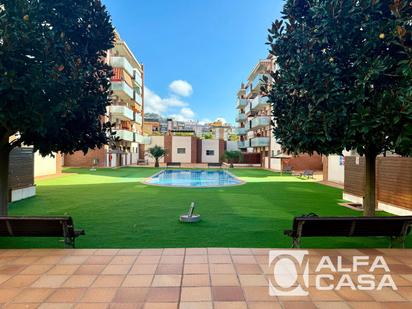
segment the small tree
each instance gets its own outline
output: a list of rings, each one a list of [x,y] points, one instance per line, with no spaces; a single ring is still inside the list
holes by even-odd
[[[110,102],[110,79],[112,75],[111,67],[105,64],[106,51],[113,47],[114,31],[108,13],[99,0],[44,0],[40,1],[18,0],[3,0],[0,4],[0,189],[0,215],[6,215],[8,210],[8,177],[9,155],[11,150],[24,144],[34,146],[34,150],[46,155],[59,151],[66,153],[81,150],[85,152],[90,148],[101,147],[106,141],[109,126],[101,122],[101,116],[105,115],[107,106]]]
[[[269,32],[268,43],[271,48],[271,53],[276,57],[279,70],[273,74],[274,81],[271,87],[269,98],[273,108],[274,121],[277,125],[274,131],[276,137],[287,151],[297,154],[302,152],[328,154],[340,153],[344,150],[355,150],[366,159],[366,178],[364,202],[364,215],[374,215],[376,203],[375,180],[375,164],[377,155],[390,151],[403,155],[412,155],[412,50],[411,25],[412,6],[406,1],[358,1],[336,0],[288,0],[285,5],[282,19],[275,22]]]
[[[213,134],[211,132],[207,132],[203,134],[203,139],[208,140],[213,139]]]
[[[233,168],[234,166],[233,164],[236,162],[240,162],[243,158],[243,156],[241,152],[236,150],[228,151],[226,150],[224,153],[224,158],[229,164],[230,162],[230,168]]]
[[[159,159],[165,156],[166,156],[166,150],[161,147],[156,145],[148,150],[149,155],[155,159],[155,167],[158,168],[159,166]]]

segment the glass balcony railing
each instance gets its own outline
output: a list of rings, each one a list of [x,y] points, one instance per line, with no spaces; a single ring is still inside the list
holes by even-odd
[[[134,98],[134,92],[132,88],[124,81],[112,81],[111,84],[111,90],[113,91],[113,95],[115,95],[122,99],[122,100],[127,101]]]
[[[135,114],[134,121],[139,124],[141,125],[142,123],[142,115],[140,114]]]
[[[151,138],[148,136],[144,136],[138,133],[135,133],[135,142],[139,143],[140,144],[148,145],[151,144]]]
[[[123,120],[133,120],[133,112],[130,108],[126,106],[116,105],[110,105],[109,107],[108,105],[108,110],[111,116]]]
[[[244,127],[242,128],[238,127],[240,128],[236,128],[235,133],[236,131],[236,134],[241,136],[242,135],[246,135],[248,131],[248,129]]]
[[[110,65],[114,68],[121,68],[125,70],[130,76],[133,76],[134,74],[134,70],[132,66],[129,62],[125,57],[111,57],[110,60]]]
[[[269,79],[270,79],[270,74],[258,74],[252,82],[252,89],[255,90],[260,90],[260,89],[265,83],[263,79],[265,77]]]
[[[251,140],[251,147],[268,147],[270,144],[270,137],[256,137],[252,139]]]
[[[134,141],[134,132],[124,129],[115,129],[114,131],[116,132],[115,136],[119,138],[121,140],[132,142]]]
[[[243,122],[247,120],[247,118],[246,114],[240,113],[236,118],[236,122]]]
[[[251,109],[256,111],[259,110],[266,108],[269,104],[269,100],[268,97],[257,96],[251,103]]]
[[[238,141],[238,147],[241,149],[248,148],[249,146],[249,141],[247,140],[245,141]]]
[[[244,99],[238,99],[236,104],[236,108],[241,109],[239,108],[244,108],[248,105],[249,101],[250,100]]]
[[[251,129],[256,129],[268,126],[271,124],[271,120],[269,116],[258,116],[253,119],[252,118],[251,125]]]

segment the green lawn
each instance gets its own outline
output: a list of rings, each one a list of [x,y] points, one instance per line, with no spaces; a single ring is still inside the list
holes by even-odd
[[[37,197],[14,203],[10,206],[10,215],[60,215],[67,214],[73,216],[76,227],[85,229],[87,235],[78,238],[77,247],[153,248],[158,247],[290,247],[291,239],[283,235],[283,230],[291,228],[293,216],[314,212],[319,215],[346,216],[360,215],[360,213],[337,205],[341,200],[341,190],[291,176],[283,176],[267,171],[251,169],[233,169],[232,173],[247,181],[246,185],[222,188],[197,189],[158,187],[142,184],[143,180],[159,170],[150,168],[124,168],[116,170],[102,169],[92,173],[86,169],[67,169],[62,177],[38,181]],[[303,247],[341,248],[345,247],[387,247],[388,241],[383,238],[313,238],[302,240]],[[58,239],[20,238],[0,238],[0,247],[63,247]],[[200,223],[191,225],[178,223],[179,215],[186,212],[192,201],[196,202],[197,212],[201,214],[203,219]]]

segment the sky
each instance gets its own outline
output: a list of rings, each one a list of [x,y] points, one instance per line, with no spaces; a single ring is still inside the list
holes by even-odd
[[[144,64],[145,74],[145,112],[154,112],[166,117],[172,116],[177,120],[195,120],[203,122],[213,121],[220,118],[234,125],[236,95],[241,85],[258,61],[268,56],[268,46],[266,45],[267,31],[273,21],[280,17],[283,1],[277,0],[153,0],[103,0],[111,15],[113,23],[122,38],[126,42],[140,62]]]

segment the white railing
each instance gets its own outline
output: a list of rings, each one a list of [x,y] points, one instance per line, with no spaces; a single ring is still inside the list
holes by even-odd
[[[271,122],[271,120],[269,116],[258,116],[253,119],[252,118],[251,124],[251,128],[253,129],[262,127],[269,126]]]
[[[118,116],[120,118],[125,118],[131,120],[133,119],[133,111],[129,108],[125,106],[116,105],[112,105],[108,107],[110,114],[114,116]]]
[[[251,140],[251,147],[268,147],[270,144],[270,137],[256,137],[252,139]]]

